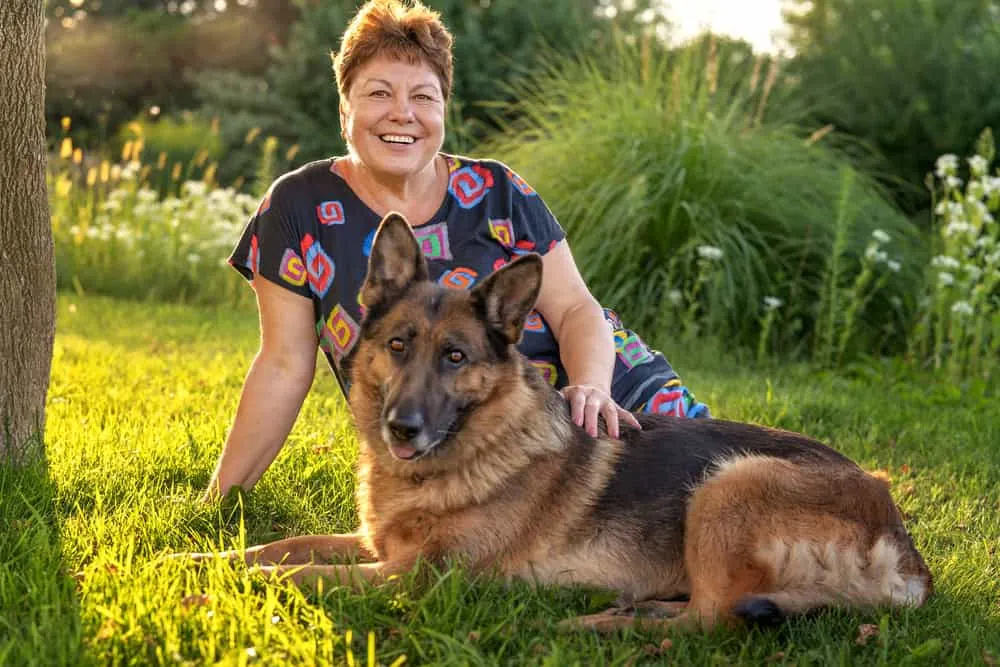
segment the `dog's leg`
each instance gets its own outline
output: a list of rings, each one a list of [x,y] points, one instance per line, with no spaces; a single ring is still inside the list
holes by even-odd
[[[171,557],[199,561],[211,560],[218,558],[237,561],[242,560],[249,564],[304,564],[329,561],[337,559],[370,559],[374,556],[366,551],[363,545],[360,534],[353,534],[302,536],[289,538],[240,550],[216,552],[176,554]]]
[[[625,628],[644,629],[654,629],[662,626],[666,617],[675,617],[684,613],[689,605],[687,601],[679,601],[646,600],[623,607],[612,607],[602,612],[568,619],[559,623],[559,629],[564,631],[589,630],[601,633],[614,632]]]
[[[401,562],[381,561],[381,562],[350,565],[281,565],[262,567],[261,571],[270,576],[288,578],[300,587],[318,589],[321,583],[336,586],[346,586],[356,591],[362,591],[367,584],[377,585],[389,581],[392,577],[408,572],[416,562]]]

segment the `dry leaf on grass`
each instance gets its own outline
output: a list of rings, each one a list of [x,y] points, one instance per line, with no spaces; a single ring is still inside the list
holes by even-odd
[[[211,597],[207,594],[192,594],[181,599],[181,605],[186,609],[196,606],[205,606],[211,602]]]
[[[864,646],[867,645],[868,641],[873,638],[877,638],[879,634],[879,626],[874,624],[863,624],[858,627],[858,634],[855,643],[860,646]]]
[[[113,636],[118,627],[117,622],[113,619],[107,618],[102,624],[95,637],[96,640],[103,641],[109,639]]]

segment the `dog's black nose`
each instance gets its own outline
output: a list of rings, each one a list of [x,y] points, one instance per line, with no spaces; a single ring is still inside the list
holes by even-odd
[[[393,411],[390,415],[387,423],[390,431],[394,438],[403,442],[407,442],[417,437],[423,428],[424,424],[423,416],[419,412],[401,413],[397,411]]]

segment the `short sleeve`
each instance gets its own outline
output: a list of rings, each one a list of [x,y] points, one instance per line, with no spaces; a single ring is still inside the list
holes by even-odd
[[[263,198],[256,212],[251,216],[228,262],[250,282],[258,275],[309,299],[311,295],[307,282],[308,276],[302,253],[304,230],[299,228],[289,202],[289,192],[275,184]]]
[[[565,238],[565,232],[553,214],[539,195],[522,177],[509,168],[504,166],[511,198],[511,220],[515,241],[515,248],[524,251],[545,254]]]

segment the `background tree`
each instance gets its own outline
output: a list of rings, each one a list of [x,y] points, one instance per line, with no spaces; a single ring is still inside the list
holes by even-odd
[[[896,199],[911,215],[925,211],[931,198],[923,183],[937,156],[946,153],[969,154],[984,126],[1000,130],[1000,93],[995,74],[1000,64],[1000,3],[992,0],[790,0],[785,16],[796,55],[788,67],[800,83],[796,93],[815,109],[820,124],[832,123],[840,133],[847,133],[873,146],[884,158],[882,179],[894,189]]]
[[[45,165],[43,0],[4,0],[0,5],[0,79],[6,87],[0,99],[0,267],[0,377],[0,451],[23,460],[41,457],[45,400],[48,388],[54,334],[55,272],[46,185]]]

